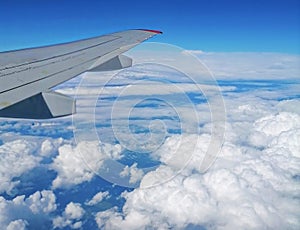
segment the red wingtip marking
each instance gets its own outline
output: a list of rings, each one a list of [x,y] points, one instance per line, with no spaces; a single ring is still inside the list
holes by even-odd
[[[144,29],[139,29],[141,30],[154,33],[158,34],[162,34],[163,32],[158,30],[154,30]]]

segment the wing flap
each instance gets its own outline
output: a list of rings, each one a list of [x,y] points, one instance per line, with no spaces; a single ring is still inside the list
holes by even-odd
[[[119,55],[111,59],[106,62],[95,67],[93,67],[89,70],[87,71],[92,72],[108,71],[117,70],[130,67],[132,66],[132,59],[124,55]]]
[[[0,111],[0,117],[18,118],[33,119],[47,119],[60,117],[70,115],[75,113],[75,100],[65,95],[54,92],[48,91],[50,92],[43,92],[23,100],[19,102],[9,106],[1,110]]]

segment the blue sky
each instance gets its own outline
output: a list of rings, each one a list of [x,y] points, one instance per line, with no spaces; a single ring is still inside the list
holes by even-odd
[[[224,52],[261,52],[300,53],[300,0],[260,0],[246,0],[242,1],[230,0],[193,0],[187,1],[181,0],[165,1],[161,0],[143,1],[95,1],[47,0],[43,1],[35,0],[13,0],[9,1],[0,0],[0,7],[1,11],[0,18],[0,51],[74,40],[132,28],[143,28],[158,29],[164,32],[164,36],[159,36],[151,41],[170,43],[187,49]]]

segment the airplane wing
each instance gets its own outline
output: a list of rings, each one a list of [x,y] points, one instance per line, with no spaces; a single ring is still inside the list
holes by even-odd
[[[62,94],[52,91],[50,89],[82,73],[89,71],[103,71],[120,69],[132,66],[132,60],[128,57],[121,54],[153,36],[163,32],[152,30],[130,30],[73,42],[43,47],[4,52],[0,52],[0,117],[22,118],[33,119],[47,119],[69,115],[75,113],[75,103],[74,99]]]

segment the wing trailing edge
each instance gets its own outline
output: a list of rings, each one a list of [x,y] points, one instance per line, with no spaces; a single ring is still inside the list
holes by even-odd
[[[89,70],[87,71],[91,72],[94,72],[109,71],[122,69],[127,68],[132,66],[132,59],[124,55],[119,55],[111,59],[106,62],[95,67],[93,67]]]
[[[47,119],[56,118],[69,115],[74,114],[76,110],[75,107],[75,100],[72,98],[62,94],[55,92],[50,91],[48,92],[43,92],[23,100],[17,103],[0,110],[0,117],[18,118],[33,119]]]

